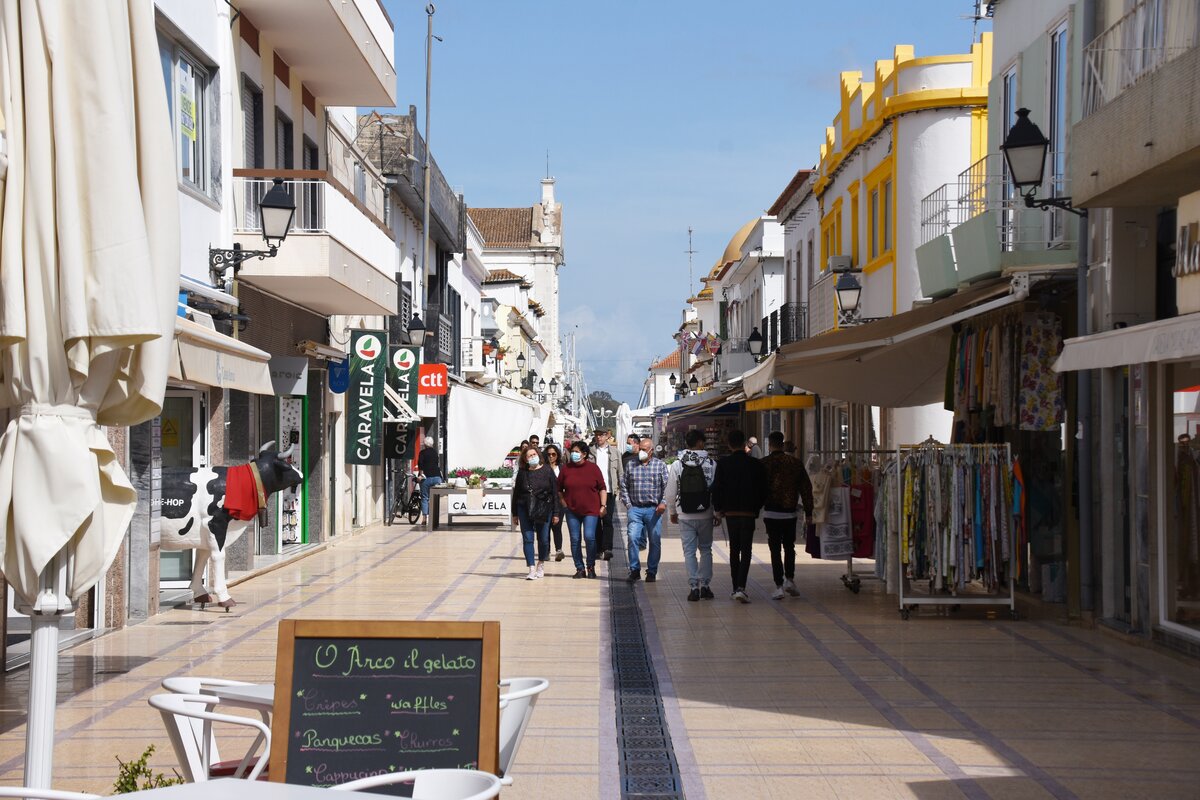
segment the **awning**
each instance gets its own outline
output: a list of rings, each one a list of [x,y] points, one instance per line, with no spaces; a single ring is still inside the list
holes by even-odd
[[[456,383],[449,388],[447,416],[447,468],[454,469],[482,467],[492,469],[500,466],[513,447],[528,436],[535,419],[540,419],[541,409],[536,403],[515,393],[499,394]]]
[[[1200,312],[1173,318],[1066,340],[1062,351],[1055,365],[1055,370],[1061,372],[1118,367],[1135,364],[1192,360],[1200,359]]]
[[[175,331],[182,371],[179,379],[192,383],[239,390],[262,395],[274,395],[268,362],[270,354],[185,318],[176,316]]]
[[[772,353],[759,365],[742,375],[742,385],[747,398],[754,398],[767,392],[775,376],[775,368],[776,354]]]
[[[755,383],[766,383],[773,377],[807,391],[843,401],[888,408],[897,408],[926,405],[942,401],[945,393],[945,376],[953,325],[1028,298],[1028,287],[1014,290],[1007,280],[964,290],[955,295],[894,316],[783,346],[774,357],[746,376],[755,375]]]
[[[793,410],[811,408],[815,406],[815,396],[810,394],[802,395],[770,395],[745,401],[745,411]]]

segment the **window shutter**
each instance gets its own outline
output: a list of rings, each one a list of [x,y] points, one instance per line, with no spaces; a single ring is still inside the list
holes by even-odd
[[[718,336],[723,340],[727,338],[727,301],[719,301],[719,331]]]

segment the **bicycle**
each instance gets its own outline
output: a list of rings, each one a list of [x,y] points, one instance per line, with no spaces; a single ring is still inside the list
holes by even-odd
[[[397,488],[387,516],[387,524],[391,525],[397,516],[405,516],[410,524],[415,524],[421,516],[421,499],[418,476],[414,471],[406,474],[404,483],[397,482]],[[406,482],[410,488],[407,500],[404,496],[404,488]]]

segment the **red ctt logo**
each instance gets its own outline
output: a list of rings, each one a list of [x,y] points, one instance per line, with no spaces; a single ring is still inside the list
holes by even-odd
[[[448,391],[448,373],[447,366],[443,364],[423,364],[419,366],[418,381],[418,395],[445,395]]]

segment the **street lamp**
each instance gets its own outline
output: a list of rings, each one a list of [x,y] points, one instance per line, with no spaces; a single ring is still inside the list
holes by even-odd
[[[1046,157],[1049,150],[1050,142],[1034,122],[1029,119],[1029,108],[1017,109],[1017,120],[1008,132],[1000,149],[1004,155],[1011,181],[1023,196],[1026,207],[1042,209],[1050,207],[1061,209],[1083,216],[1084,212],[1072,208],[1070,197],[1052,197],[1036,199],[1035,195],[1043,182]]]
[[[538,385],[538,391],[541,393],[545,393],[547,388],[547,384],[543,377],[543,379],[539,380]]]
[[[692,392],[696,392],[698,390],[699,384],[697,377],[694,374],[688,382],[687,382]]]
[[[523,371],[525,367],[526,363],[526,358],[523,353],[518,353],[516,358],[516,362],[518,369]]]
[[[839,309],[844,314],[848,316],[856,314],[858,310],[862,286],[852,272],[843,272],[839,276],[835,286]]]
[[[754,327],[748,339],[749,349],[756,362],[760,359],[764,348],[764,339],[757,327]]]
[[[211,283],[215,286],[223,285],[226,268],[232,267],[235,280],[243,262],[252,258],[262,259],[276,256],[279,247],[286,238],[293,223],[296,207],[291,195],[285,187],[281,178],[274,178],[272,187],[259,201],[259,222],[267,250],[244,251],[239,243],[230,249],[209,248],[209,263]]]
[[[558,390],[559,385],[556,379],[552,377],[549,386],[550,392],[552,396],[557,396]]]
[[[673,372],[669,377],[669,382],[670,386],[674,388],[677,383],[677,379]]]
[[[406,331],[409,337],[409,342],[418,346],[422,344],[426,337],[432,335],[432,331],[427,329],[424,322],[418,313],[414,312],[412,317],[406,327]]]

